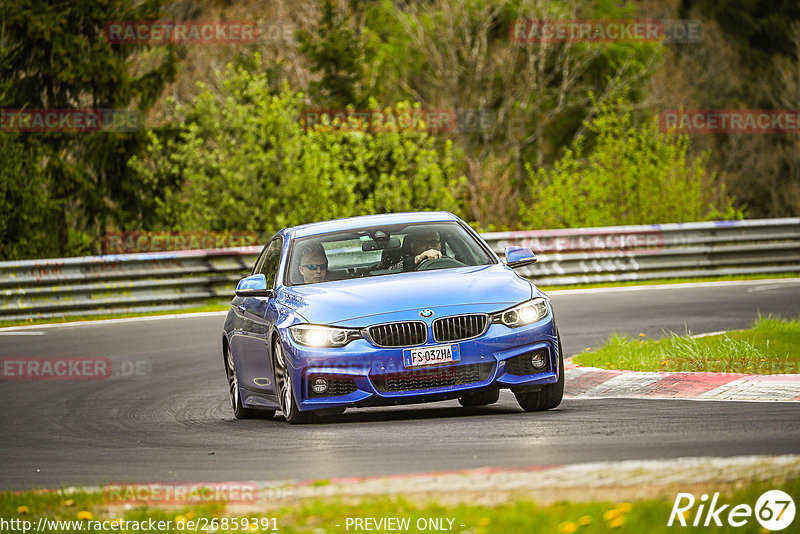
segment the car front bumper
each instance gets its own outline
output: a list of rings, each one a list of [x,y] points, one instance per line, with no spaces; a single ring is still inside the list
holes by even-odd
[[[358,339],[341,348],[313,348],[297,344],[286,330],[281,336],[288,365],[292,367],[291,374],[299,408],[304,411],[338,407],[407,404],[455,398],[484,389],[508,388],[515,391],[533,390],[558,381],[559,348],[555,323],[551,310],[548,316],[528,326],[513,328],[500,324],[491,324],[481,336],[473,339],[451,343],[459,346],[460,362],[407,368],[403,364],[403,348],[385,348],[377,347],[364,339]],[[532,353],[544,354],[547,363],[543,369],[536,369],[529,363]],[[316,393],[312,387],[317,378],[323,378],[329,386],[324,393]],[[438,344],[430,341],[425,346]]]

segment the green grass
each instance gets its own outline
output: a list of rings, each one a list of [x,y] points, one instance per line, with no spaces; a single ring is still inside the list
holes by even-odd
[[[603,282],[575,285],[537,285],[542,291],[551,291],[571,289],[610,287],[620,287],[650,285],[673,284],[707,282],[728,281],[763,280],[797,278],[800,277],[800,272],[794,273],[761,274],[743,275],[736,275],[709,277],[677,278],[671,278],[647,280],[641,280],[610,282]]]
[[[175,520],[209,521],[213,518],[223,519],[256,518],[270,525],[258,532],[272,532],[273,524],[283,533],[326,533],[356,531],[352,525],[346,530],[347,518],[408,518],[410,526],[408,532],[419,532],[417,521],[430,518],[443,518],[445,527],[452,518],[452,532],[478,534],[520,532],[531,533],[656,533],[709,531],[709,529],[676,526],[666,527],[677,492],[688,488],[680,488],[657,500],[653,498],[626,503],[606,501],[562,502],[541,506],[527,498],[503,499],[496,506],[469,504],[443,505],[433,501],[422,504],[403,497],[370,496],[358,498],[357,502],[339,498],[315,498],[269,510],[228,512],[223,504],[218,504],[168,509],[142,506],[126,510],[121,506],[110,507],[103,501],[103,493],[81,493],[65,495],[61,492],[0,493],[0,516],[5,520],[26,520],[35,525],[41,516],[51,520],[83,520],[88,532],[90,522],[119,519],[127,521],[172,521],[170,528],[160,532],[186,532],[175,528]],[[778,489],[795,496],[800,495],[800,479],[774,479],[761,482],[744,482],[724,488],[709,488],[696,491],[721,492],[717,505],[730,504],[728,510],[739,503],[753,507],[763,491]],[[726,524],[726,512],[721,515],[723,527],[710,527],[713,532],[759,533],[763,530],[754,517],[749,517],[746,526],[735,528]],[[699,494],[697,503],[686,518],[690,526],[699,505]],[[67,529],[50,528],[53,533],[82,532],[77,528]],[[216,532],[242,532],[242,529],[220,528]],[[159,532],[144,529],[127,532]],[[3,531],[22,532],[21,528]]]
[[[757,318],[752,329],[728,332],[724,334],[695,338],[673,334],[660,340],[646,339],[643,334],[637,339],[615,333],[598,350],[573,356],[573,364],[610,369],[641,371],[724,372],[756,374],[800,373],[800,318],[784,319],[770,316]]]

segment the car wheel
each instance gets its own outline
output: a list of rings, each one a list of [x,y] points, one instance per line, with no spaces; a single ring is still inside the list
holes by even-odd
[[[558,371],[559,377],[556,383],[543,386],[540,391],[532,392],[516,392],[515,396],[519,405],[526,411],[542,411],[551,409],[557,407],[562,401],[564,389],[564,373],[563,352],[561,344],[560,335],[557,334],[558,338],[558,348],[559,356]]]
[[[489,405],[496,403],[499,399],[500,392],[499,389],[494,389],[466,395],[459,398],[458,400],[462,407],[473,407]]]
[[[298,407],[295,401],[289,372],[285,360],[280,340],[276,338],[273,344],[273,366],[275,374],[275,382],[277,389],[281,410],[287,422],[291,424],[302,424],[308,422],[311,416],[310,412],[301,412]]]
[[[228,390],[232,409],[237,419],[261,418],[270,418],[274,416],[275,410],[260,410],[248,408],[243,406],[238,384],[238,380],[235,369],[234,361],[232,353],[227,345],[223,346],[225,369],[229,387]]]

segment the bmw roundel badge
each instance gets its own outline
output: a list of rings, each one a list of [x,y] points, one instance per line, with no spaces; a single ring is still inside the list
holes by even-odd
[[[423,309],[425,310],[420,311],[420,316],[427,318],[433,316],[434,312],[432,310],[428,309]]]

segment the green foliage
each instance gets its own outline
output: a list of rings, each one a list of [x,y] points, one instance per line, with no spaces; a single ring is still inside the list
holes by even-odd
[[[64,0],[56,4],[42,0],[3,0],[0,4],[0,18],[3,22],[0,43],[0,76],[6,90],[0,93],[0,108],[89,108],[145,111],[152,106],[164,86],[174,76],[176,57],[172,46],[164,46],[150,54],[141,46],[111,44],[103,36],[105,23],[116,20],[159,19],[161,0],[148,0],[133,7],[124,0],[93,2],[82,0]],[[56,211],[52,214],[57,245],[47,253],[51,256],[88,253],[93,242],[99,244],[108,224],[130,227],[148,219],[151,199],[145,197],[126,164],[145,139],[144,132],[123,133],[76,133],[58,132],[26,134],[18,138],[26,153],[38,155],[39,171],[30,164],[26,183],[37,181],[41,171],[48,185],[47,192]],[[26,256],[35,254],[34,247]]]
[[[309,92],[317,102],[323,102],[337,106],[355,105],[360,106],[366,103],[360,88],[364,75],[364,63],[368,50],[367,43],[354,26],[353,16],[335,0],[318,0],[322,8],[322,18],[309,32],[300,32],[300,49],[311,61],[311,70],[320,76],[319,80],[310,82]]]
[[[519,20],[621,19],[635,15],[635,6],[610,0],[591,2],[566,2],[555,0],[435,0],[409,3],[399,10],[396,2],[386,0],[370,5],[365,25],[377,39],[372,58],[364,69],[367,80],[375,80],[374,90],[385,102],[412,98],[429,108],[460,109],[462,119],[455,134],[455,161],[469,178],[467,217],[486,229],[514,228],[517,224],[517,203],[524,188],[526,160],[538,166],[553,163],[564,145],[570,142],[590,110],[588,90],[603,94],[622,81],[640,90],[649,65],[660,50],[652,43],[569,43],[513,42],[510,32]],[[488,118],[481,122],[464,120],[471,114]]]
[[[220,502],[180,506],[128,506],[110,512],[104,493],[75,490],[0,492],[0,512],[6,521],[23,527],[22,521],[30,521],[28,528],[35,526],[38,517],[51,520],[51,533],[73,533],[100,529],[100,521],[125,520],[128,527],[124,531],[133,532],[132,523],[170,521],[189,527],[187,520],[194,520],[194,525],[217,522],[220,532],[237,532],[246,530],[245,526],[259,523],[265,532],[276,525],[286,534],[339,531],[343,517],[398,518],[407,521],[414,532],[434,530],[433,518],[439,519],[445,529],[452,521],[456,530],[490,534],[511,532],[540,533],[634,533],[671,534],[682,527],[666,525],[673,505],[673,497],[657,487],[667,480],[692,480],[698,476],[694,472],[679,473],[686,465],[673,466],[665,472],[663,465],[627,467],[618,478],[631,478],[627,493],[637,495],[632,502],[623,501],[618,488],[610,485],[598,487],[591,481],[585,487],[592,488],[590,500],[572,491],[554,502],[533,499],[523,489],[512,492],[493,482],[486,483],[478,474],[464,474],[454,489],[440,491],[440,500],[421,500],[410,490],[344,499],[335,492],[346,485],[330,486],[332,497],[319,496],[289,500],[266,510],[253,507],[242,512],[235,528],[231,523],[236,517]],[[800,490],[796,464],[767,456],[755,464],[731,465],[726,469],[715,468],[705,483],[720,492],[719,501],[723,510],[732,503],[755,503],[766,490],[780,490],[795,496]],[[745,527],[733,527],[725,521],[728,512],[719,515],[723,526],[710,528],[716,533],[761,532],[753,517]],[[471,488],[479,483],[483,494],[495,496],[489,503],[477,503]],[[687,524],[691,525],[702,509],[695,507],[686,517]],[[93,520],[76,521],[80,511],[92,512]],[[699,464],[704,473],[711,472],[712,459]],[[191,528],[169,528],[173,533]],[[752,480],[754,470],[759,473],[757,482]],[[523,473],[511,472],[508,477],[518,477]],[[293,485],[279,490],[294,491]],[[689,526],[688,532],[703,531]],[[543,493],[545,499],[557,500]]]
[[[792,136],[692,135],[693,147],[685,136],[659,134],[654,124],[624,112],[627,103],[598,104],[626,85],[634,109],[666,78],[665,94],[646,98],[652,109],[669,109],[694,101],[698,108],[792,108],[796,95],[798,2],[791,0],[773,2],[686,0],[664,7],[664,18],[701,18],[708,34],[702,44],[689,46],[651,43],[511,43],[508,30],[517,19],[648,19],[647,10],[635,2],[532,0],[432,0],[425,2],[310,0],[288,12],[251,3],[254,18],[275,20],[276,27],[298,29],[298,42],[258,48],[270,55],[262,66],[251,47],[122,45],[107,43],[102,30],[109,20],[165,19],[166,0],[62,0],[2,0],[0,10],[0,108],[107,108],[139,111],[159,121],[166,110],[179,118],[173,125],[134,132],[0,134],[0,233],[3,259],[95,253],[108,230],[187,229],[271,231],[286,224],[383,211],[449,208],[484,229],[650,223],[742,217],[711,168],[754,216],[796,215],[797,153]],[[410,100],[425,108],[477,112],[491,119],[448,133],[452,145],[418,132],[377,132],[305,131],[298,118],[305,106],[370,108]],[[276,72],[268,91],[263,77],[228,69],[221,95],[215,79],[199,97],[164,106],[159,97],[175,76],[180,51],[184,73],[172,92],[186,99],[185,81],[207,65],[235,61],[251,72]],[[244,9],[239,3],[224,2],[186,8],[184,16],[210,20]],[[715,71],[713,59],[732,46],[743,64]],[[297,85],[282,89],[286,77]],[[690,79],[694,93],[681,88]],[[697,64],[696,72],[679,67]]]
[[[733,208],[731,200],[720,187],[717,191],[713,186],[713,178],[704,169],[707,154],[692,160],[688,155],[688,136],[659,132],[657,117],[639,127],[634,125],[627,98],[621,97],[599,105],[599,113],[585,125],[595,144],[587,149],[587,136],[581,135],[551,169],[527,167],[532,200],[529,204],[520,203],[520,218],[526,228],[586,227],[695,221],[725,218],[740,218],[743,214]]]
[[[182,126],[177,136],[162,140],[152,133],[146,157],[133,157],[132,165],[146,183],[177,181],[159,204],[160,217],[173,229],[191,230],[272,232],[282,227],[320,220],[375,213],[430,209],[441,209],[460,213],[462,179],[458,178],[451,160],[449,142],[437,149],[435,140],[423,131],[341,131],[330,127],[307,130],[301,122],[304,95],[285,89],[279,94],[271,94],[265,75],[228,65],[219,97],[206,88],[188,108],[176,107]]]
[[[766,2],[759,0],[729,0],[722,2],[715,0],[680,0],[680,18],[687,18],[694,14],[701,14],[715,20],[726,33],[739,52],[745,62],[753,66],[764,66],[775,54],[792,55],[796,53],[792,41],[792,25],[800,20],[800,4],[795,0],[773,0]]]
[[[0,202],[0,257],[0,261],[16,260],[31,256],[47,257],[55,247],[55,234],[52,222],[53,203],[47,195],[45,178],[39,167],[35,147],[30,147],[20,141],[18,135],[9,133],[0,133]]]
[[[578,365],[639,371],[694,372],[728,372],[758,374],[772,374],[797,373],[800,368],[800,359],[797,355],[800,348],[800,320],[770,316],[758,318],[751,329],[701,337],[691,337],[689,332],[684,336],[673,333],[659,340],[648,339],[642,333],[637,340],[624,335],[616,334],[609,337],[598,350],[573,356],[573,363]]]

